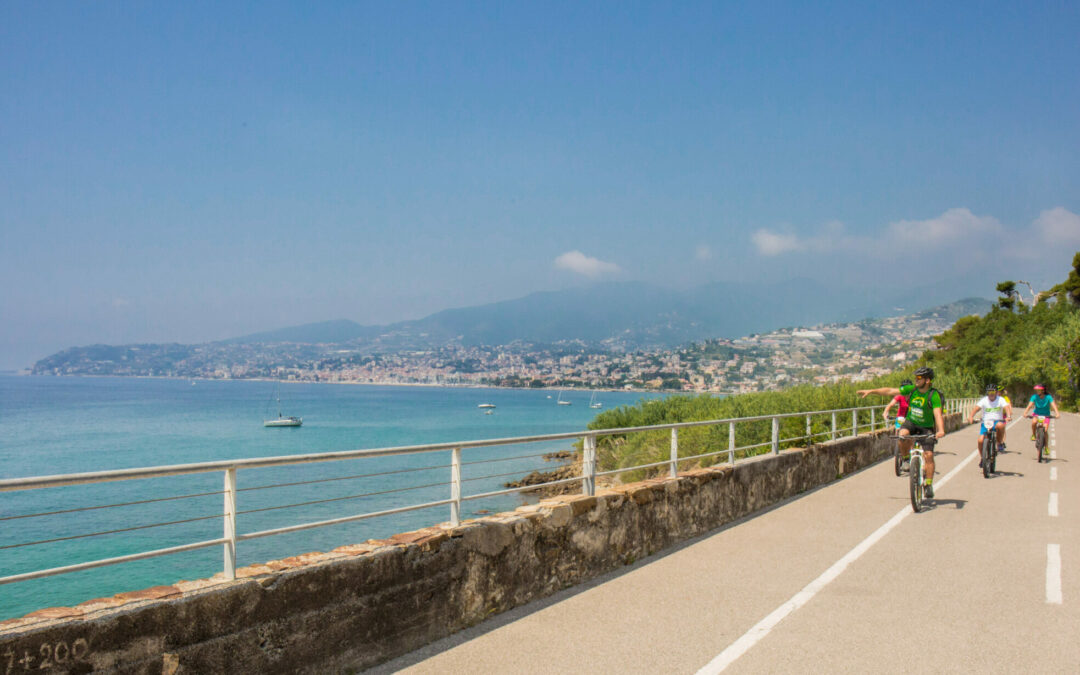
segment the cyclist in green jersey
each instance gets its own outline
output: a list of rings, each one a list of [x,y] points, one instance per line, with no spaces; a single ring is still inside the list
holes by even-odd
[[[908,414],[899,431],[902,455],[906,456],[910,451],[913,441],[903,438],[912,435],[932,434],[937,438],[941,438],[945,435],[943,416],[943,400],[941,394],[932,385],[934,374],[933,369],[926,367],[919,367],[914,374],[915,384],[894,388],[888,387],[857,391],[860,397],[865,398],[871,394],[887,396],[903,395],[908,398],[909,404]],[[933,450],[923,447],[923,456],[926,473],[926,496],[930,498],[934,496],[932,484],[935,468]]]

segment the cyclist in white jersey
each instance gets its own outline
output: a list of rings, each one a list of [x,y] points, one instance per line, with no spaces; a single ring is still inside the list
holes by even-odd
[[[986,390],[986,395],[976,403],[969,415],[968,422],[972,423],[976,414],[982,409],[983,415],[977,445],[977,449],[981,451],[983,441],[988,430],[995,426],[997,430],[998,452],[1005,450],[1005,427],[1012,415],[1011,405],[1003,398],[999,396],[996,385],[989,385]],[[982,468],[982,461],[980,460],[979,468]]]

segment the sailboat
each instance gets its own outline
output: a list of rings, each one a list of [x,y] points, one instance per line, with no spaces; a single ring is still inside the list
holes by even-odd
[[[590,400],[589,407],[593,409],[598,409],[603,407],[603,403],[596,400],[596,392],[593,392]]]
[[[562,400],[561,396],[561,392],[559,392],[558,397],[556,403],[561,406],[568,406],[572,405],[572,401],[566,401]]]
[[[278,394],[278,388],[275,384],[274,394],[277,404],[277,418],[271,419],[264,419],[264,427],[300,427],[303,422],[302,418],[297,416],[286,416],[282,413],[280,397]]]

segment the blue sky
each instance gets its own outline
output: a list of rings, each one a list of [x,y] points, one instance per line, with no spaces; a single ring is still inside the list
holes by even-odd
[[[0,368],[21,368],[56,350],[79,344],[154,341],[198,342],[331,318],[383,323],[600,280],[641,280],[676,287],[730,279],[770,281],[807,275],[830,283],[896,285],[905,259],[920,253],[917,271],[991,293],[997,280],[1021,278],[1040,284],[1061,280],[1080,241],[1080,3],[1046,3],[654,3],[32,3],[1,1],[0,14]]]

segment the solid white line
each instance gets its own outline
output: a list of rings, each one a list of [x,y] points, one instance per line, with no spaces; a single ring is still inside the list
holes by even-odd
[[[1048,508],[1048,512],[1049,516],[1054,517],[1058,517],[1058,493],[1052,492],[1049,497]]]
[[[1057,468],[1055,467],[1051,467],[1050,472],[1050,480],[1052,481],[1056,481],[1057,479]]]
[[[721,672],[763,638],[787,616],[804,605],[829,583],[840,575],[850,564],[856,560],[904,519],[913,512],[910,507],[905,507],[804,588],[759,622],[712,660],[698,671],[698,675],[710,675]],[[973,452],[939,481],[934,482],[935,492],[977,457],[979,453]]]
[[[1046,602],[1049,604],[1063,604],[1061,580],[1061,569],[1060,544],[1048,544],[1047,551],[1046,584]]]

